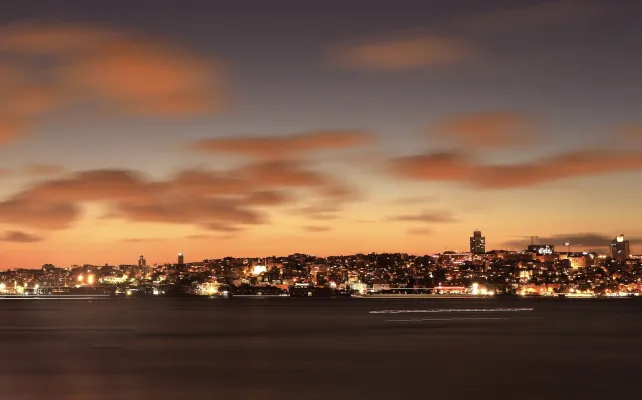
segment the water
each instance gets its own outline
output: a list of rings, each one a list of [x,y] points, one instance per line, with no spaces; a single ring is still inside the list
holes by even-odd
[[[91,301],[0,301],[0,399],[289,399],[363,399],[438,398],[443,399],[496,398],[613,398],[624,395],[637,397],[642,361],[642,300],[574,300],[556,301],[534,300],[414,300],[312,299],[154,299]],[[372,314],[374,310],[491,309],[497,308],[533,308],[521,311]]]

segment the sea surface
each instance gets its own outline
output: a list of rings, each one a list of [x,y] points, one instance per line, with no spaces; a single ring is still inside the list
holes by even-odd
[[[638,398],[642,392],[642,300],[449,300],[419,299],[415,300],[278,298],[188,299],[155,298],[151,299],[115,299],[86,301],[0,300],[0,399],[16,400],[27,399],[158,399],[275,399],[587,399]]]

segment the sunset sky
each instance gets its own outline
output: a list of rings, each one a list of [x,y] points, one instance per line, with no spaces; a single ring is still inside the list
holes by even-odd
[[[603,248],[619,233],[628,237],[635,252],[642,252],[642,77],[642,1],[435,0],[355,1],[170,1],[114,0],[110,2],[5,0],[0,15],[0,268],[131,263],[143,254],[150,263],[174,262],[181,251],[189,263],[207,258],[283,255],[299,252],[323,256],[364,252],[405,252],[415,254],[468,249],[468,237],[479,228],[487,238],[488,249],[521,249],[531,240],[517,237],[537,235],[542,243],[560,244],[568,240],[581,249]]]

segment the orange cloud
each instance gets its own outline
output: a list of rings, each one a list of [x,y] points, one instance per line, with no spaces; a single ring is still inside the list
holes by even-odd
[[[19,138],[34,119],[68,105],[90,102],[105,105],[123,112],[164,116],[178,116],[219,113],[226,107],[227,94],[224,82],[224,69],[220,62],[190,53],[168,41],[142,36],[130,32],[89,25],[28,23],[12,25],[0,28],[0,60],[10,59],[18,53],[21,65],[0,63],[0,144]]]
[[[642,171],[642,151],[614,151],[578,150],[552,156],[531,162],[506,165],[493,165],[477,164],[456,153],[449,153],[431,154],[399,158],[393,161],[393,170],[397,175],[411,180],[428,181],[449,181],[465,183],[477,187],[492,189],[499,189],[525,187],[571,178],[601,175],[611,173],[634,171]]]
[[[9,143],[18,139],[27,133],[29,127],[38,121],[42,115],[59,107],[62,103],[62,97],[53,87],[48,84],[29,82],[28,75],[25,70],[13,65],[0,65],[0,145]]]
[[[234,200],[217,199],[181,198],[179,199],[154,199],[148,204],[139,204],[123,202],[118,205],[118,211],[121,216],[136,222],[150,222],[184,224],[191,224],[201,226],[216,223],[252,225],[267,223],[266,216],[262,212],[246,207]]]
[[[74,173],[62,178],[46,181],[19,192],[0,204],[0,213],[7,214],[0,217],[0,222],[21,226],[55,229],[64,229],[80,216],[78,210],[81,203],[100,203],[108,207],[109,211],[104,218],[126,219],[131,221],[184,224],[216,230],[223,230],[212,228],[224,226],[227,233],[241,225],[255,225],[269,222],[266,208],[271,208],[300,201],[288,189],[310,189],[319,190],[318,201],[328,201],[337,208],[341,199],[335,191],[336,182],[329,176],[303,169],[299,163],[289,161],[285,162],[264,162],[252,164],[224,172],[199,170],[181,171],[164,181],[153,181],[134,171],[122,170],[97,170]],[[327,193],[323,195],[323,188],[328,188]]]
[[[74,204],[61,204],[42,202],[36,200],[21,198],[13,198],[0,203],[0,223],[39,229],[67,229],[79,215],[79,208]]]
[[[73,174],[67,178],[48,181],[19,193],[16,198],[40,202],[57,203],[71,203],[101,201],[110,201],[143,199],[152,193],[152,188],[148,186],[141,175],[127,170],[92,170]]]
[[[272,187],[314,187],[323,186],[329,183],[325,175],[314,171],[303,169],[301,163],[289,160],[283,160],[281,161],[271,161],[255,163],[242,167],[238,170],[239,175],[247,180],[255,183],[259,188]]]
[[[254,189],[248,183],[246,179],[239,177],[237,171],[216,171],[196,169],[189,169],[177,172],[171,180],[151,184],[160,191],[183,196],[209,196],[232,195],[244,194]]]
[[[0,51],[35,55],[48,54],[58,55],[64,53],[75,53],[88,50],[98,44],[119,38],[123,35],[110,29],[101,28],[86,24],[47,24],[35,22],[17,23],[0,28]]]
[[[321,130],[282,136],[227,138],[215,138],[202,140],[195,143],[192,148],[205,153],[233,155],[260,158],[288,158],[315,151],[331,149],[341,149],[359,147],[372,141],[374,137],[371,133],[355,130]]]
[[[398,175],[412,180],[435,181],[464,181],[468,180],[471,173],[471,166],[467,158],[461,154],[453,152],[438,153],[418,155],[398,158],[392,161],[392,165],[393,171]]]
[[[26,123],[22,122],[14,121],[0,120],[0,146],[11,142],[17,139],[23,135],[25,131]]]
[[[434,127],[430,128],[430,131],[463,145],[475,147],[498,147],[522,144],[530,141],[535,123],[534,119],[522,113],[513,111],[493,111],[465,114],[453,117]]]
[[[365,70],[388,71],[410,70],[428,66],[441,66],[457,64],[464,62],[471,56],[471,49],[466,43],[458,39],[414,34],[416,35],[402,35],[398,37],[378,39],[342,45],[333,51],[330,56],[332,61],[338,65],[349,68]]]
[[[294,200],[293,197],[284,192],[270,191],[257,191],[249,194],[244,200],[244,204],[252,206],[272,206],[285,204],[289,202]]]
[[[186,115],[219,112],[224,108],[223,96],[222,70],[220,65],[155,42],[142,39],[131,38],[118,42],[109,43],[77,57],[61,68],[62,81],[71,88],[96,98],[102,99],[126,111],[145,114],[166,115]]]

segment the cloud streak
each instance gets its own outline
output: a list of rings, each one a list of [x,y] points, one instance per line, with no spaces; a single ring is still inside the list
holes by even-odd
[[[390,221],[417,222],[430,223],[444,223],[455,222],[456,220],[450,211],[438,211],[431,212],[427,211],[423,211],[417,214],[409,214],[396,216],[387,218]]]
[[[40,236],[39,236],[21,231],[7,231],[4,235],[0,235],[0,241],[6,242],[25,243],[33,243],[40,242],[44,239]]]
[[[375,38],[370,40],[343,44],[338,46],[330,53],[329,58],[333,64],[350,69],[380,71],[398,71],[411,70],[426,67],[446,66],[460,64],[468,60],[472,52],[468,44],[464,41],[454,38],[412,33],[413,34],[403,33],[395,36],[380,38]]]
[[[321,130],[285,135],[242,137],[230,137],[205,139],[192,144],[192,148],[197,151],[208,154],[218,154],[256,158],[290,158],[317,151],[335,149],[345,149],[359,147],[374,141],[374,135],[368,132],[355,130]]]
[[[488,111],[463,114],[452,117],[433,127],[428,127],[429,135],[433,135],[450,140],[461,146],[477,148],[482,147],[507,147],[529,143],[533,138],[535,123],[535,119],[521,112],[509,110],[501,110],[499,111]]]
[[[392,161],[392,170],[397,176],[411,180],[439,182],[455,182],[486,189],[506,189],[526,187],[573,178],[577,178],[624,172],[642,171],[642,151],[602,151],[588,149],[569,151],[530,162],[502,165],[480,164],[459,152],[426,154],[397,158]]]

